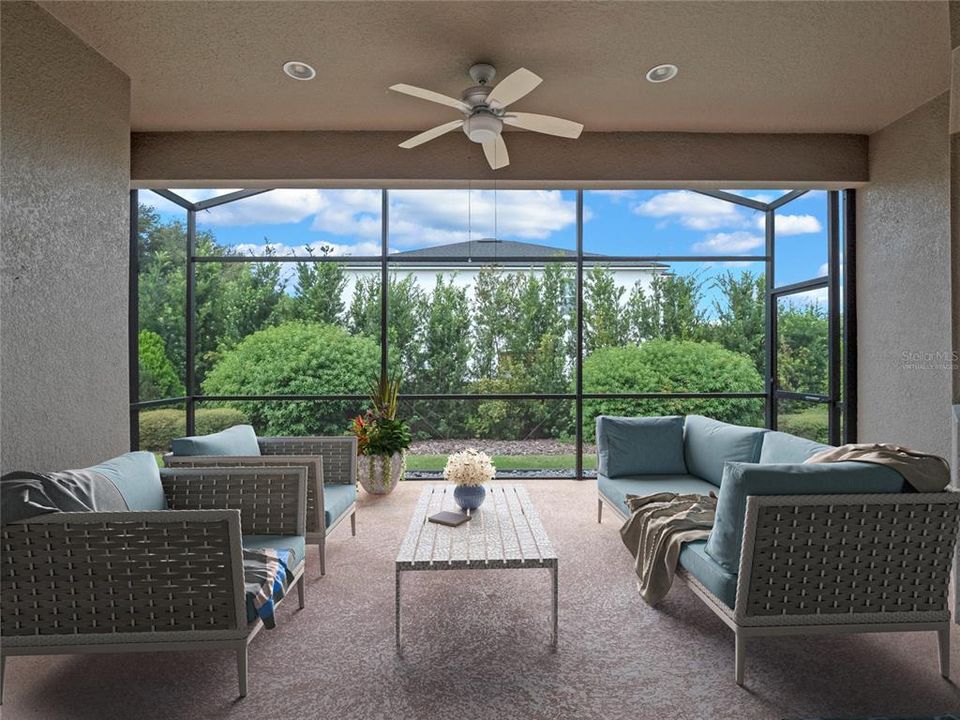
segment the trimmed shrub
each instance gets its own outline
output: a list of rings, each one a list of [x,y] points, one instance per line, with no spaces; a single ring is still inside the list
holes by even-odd
[[[780,406],[781,411],[777,419],[778,430],[819,442],[829,445],[829,429],[828,408],[826,404],[817,407],[797,408],[791,403],[781,401]]]
[[[186,415],[183,409],[162,408],[142,411],[139,418],[140,436],[140,448],[156,452],[169,452],[171,439],[186,436]],[[195,410],[195,431],[200,435],[214,433],[238,424],[245,424],[247,420],[243,413],[233,408],[205,408]]]
[[[593,393],[718,392],[763,392],[763,381],[749,356],[728,350],[715,343],[671,340],[651,340],[639,345],[601,348],[584,359],[583,370],[585,392]],[[722,421],[745,425],[760,425],[763,421],[763,400],[710,398],[692,399],[665,398],[644,400],[620,399],[604,399],[584,400],[583,424],[584,440],[591,442],[595,440],[595,416],[600,415],[670,415],[702,414]]]
[[[185,417],[185,411],[181,409],[163,408],[159,409],[140,411],[139,424],[140,431],[139,444],[141,449],[157,452],[164,452],[169,450],[171,440],[185,435],[186,426]]]
[[[340,327],[315,323],[289,322],[253,333],[224,353],[203,384],[204,393],[210,395],[263,395],[368,394],[371,380],[379,376],[379,344],[366,336],[352,336]],[[344,434],[351,418],[365,405],[364,401],[277,401],[232,401],[228,405],[241,411],[262,435],[321,435]]]
[[[212,408],[196,409],[195,414],[195,431],[197,435],[203,435],[215,433],[230,427],[241,424],[247,424],[247,419],[244,413],[235,408],[228,407]]]

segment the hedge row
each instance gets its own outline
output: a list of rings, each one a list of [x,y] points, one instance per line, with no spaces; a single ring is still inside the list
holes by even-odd
[[[157,452],[169,451],[171,439],[186,436],[186,420],[185,411],[167,408],[142,411],[139,418],[140,434],[140,449]],[[217,432],[233,425],[247,423],[247,417],[235,408],[206,408],[195,410],[195,432],[200,435]]]

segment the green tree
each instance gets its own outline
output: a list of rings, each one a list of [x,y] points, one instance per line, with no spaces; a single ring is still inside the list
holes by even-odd
[[[330,325],[292,321],[261,330],[242,339],[236,347],[226,351],[203,383],[204,393],[212,395],[262,395],[367,394],[371,380],[379,375],[379,348],[376,342],[364,336],[352,336],[342,328]],[[342,434],[350,418],[363,408],[357,402],[321,401],[232,402],[227,404],[241,411],[263,435],[319,435]]]
[[[818,304],[788,304],[780,305],[777,318],[778,342],[778,365],[779,386],[787,391],[828,394],[829,372],[829,344],[828,321],[824,309]]]
[[[470,340],[470,315],[466,289],[456,285],[452,276],[448,281],[441,273],[436,280],[436,284],[430,296],[423,321],[423,343],[420,359],[420,370],[416,378],[415,386],[418,392],[435,393],[461,393],[466,384],[472,348]]]
[[[147,330],[141,330],[138,335],[139,353],[139,400],[144,401],[172,397],[178,397],[184,395],[184,388],[181,380],[178,376],[167,354],[163,339],[157,333]]]
[[[632,342],[639,343],[653,339],[695,340],[703,337],[706,318],[702,309],[703,295],[703,281],[695,274],[689,275],[657,274],[651,280],[648,288],[644,288],[643,281],[638,281],[632,290],[626,306],[627,335]]]
[[[425,305],[425,296],[415,277],[411,275],[400,277],[395,274],[390,277],[388,284],[388,324],[387,331],[390,365],[392,369],[400,368],[404,382],[414,382],[419,367],[422,319]],[[366,335],[379,341],[381,321],[380,292],[380,276],[369,276],[359,279],[355,285],[349,312],[349,329],[354,333]]]
[[[503,393],[557,393],[566,391],[573,366],[575,345],[575,308],[570,300],[573,281],[572,271],[557,264],[548,264],[541,276],[520,271],[499,278],[500,285],[511,288],[512,301],[500,309],[500,354],[494,367],[474,382],[473,389],[480,394]],[[516,438],[569,436],[572,432],[565,403],[556,401],[514,401],[488,400],[480,403],[468,424],[471,433],[478,436]]]
[[[297,290],[292,309],[295,318],[300,320],[340,325],[344,323],[344,306],[343,295],[347,282],[342,264],[338,262],[298,262],[296,266]],[[323,258],[332,255],[333,248],[323,244],[319,249]],[[306,249],[309,255],[314,255],[314,248],[308,245]]]
[[[729,271],[715,279],[714,283],[722,298],[713,300],[717,321],[711,328],[712,338],[726,348],[746,355],[752,359],[758,372],[763,373],[765,365],[765,280],[763,274],[755,275],[748,271],[744,271],[738,276]]]
[[[478,378],[492,378],[496,375],[499,359],[507,350],[510,331],[512,326],[510,314],[516,303],[516,279],[514,275],[504,273],[501,267],[493,266],[485,266],[479,271],[474,289],[472,333],[473,337],[474,355],[472,367],[474,376]]]
[[[624,332],[623,314],[620,304],[625,290],[616,284],[614,273],[608,267],[595,266],[584,274],[583,321],[584,347],[587,354],[604,347],[618,346],[625,341]]]
[[[138,235],[138,257],[139,267],[138,320],[140,329],[152,332],[160,336],[178,377],[185,377],[185,305],[186,229],[184,223],[178,220],[163,222],[158,214],[152,207],[141,204],[139,208]]]
[[[763,392],[763,383],[750,358],[723,348],[715,343],[673,340],[651,340],[639,345],[602,348],[585,359],[583,367],[585,384],[594,392],[670,393],[675,392]],[[708,398],[688,399],[664,398],[647,400],[612,399],[584,400],[584,438],[590,440],[595,438],[595,416],[600,415],[649,415],[700,414],[737,424],[754,425],[762,423],[763,403],[756,400]]]

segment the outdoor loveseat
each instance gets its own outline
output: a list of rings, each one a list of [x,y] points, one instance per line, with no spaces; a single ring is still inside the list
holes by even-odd
[[[247,645],[265,625],[245,591],[244,551],[293,549],[286,579],[297,586],[300,608],[304,605],[303,569],[307,474],[303,467],[168,469],[159,472],[153,454],[138,451],[88,469],[106,476],[118,488],[128,511],[53,512],[0,526],[0,554],[2,558],[0,629],[0,694],[6,656],[234,649],[236,656],[241,698],[247,691]],[[274,596],[269,607],[281,601]]]
[[[804,460],[827,446],[781,432],[731,425],[700,416],[652,418],[621,418],[597,417],[598,471],[598,523],[606,505],[621,519],[628,518],[626,496],[662,492],[718,494],[716,517],[709,539],[683,544],[677,574],[735,633],[735,680],[743,684],[746,638],[765,635],[899,631],[937,631],[941,675],[949,677],[950,612],[948,608],[948,587],[960,512],[960,492],[913,493],[898,473],[885,466],[854,462],[803,465]]]
[[[212,435],[182,438],[173,441],[173,452],[163,456],[166,467],[243,467],[286,466],[307,468],[306,543],[319,545],[320,575],[325,575],[325,538],[349,515],[352,535],[356,535],[356,478],[357,438],[352,436],[256,437],[252,426],[236,426]]]

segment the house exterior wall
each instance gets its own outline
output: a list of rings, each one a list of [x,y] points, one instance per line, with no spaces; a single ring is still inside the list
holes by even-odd
[[[127,359],[129,131],[129,79],[34,3],[4,2],[0,4],[0,89],[2,146],[0,153],[2,216],[0,227],[0,470],[81,467],[129,449]]]
[[[953,364],[951,345],[951,271],[949,97],[945,93],[870,137],[870,185],[858,193],[858,226],[857,246],[859,434],[861,441],[893,442],[949,457],[951,452],[951,379]]]
[[[442,275],[447,282],[452,282],[456,287],[465,289],[468,301],[472,303],[478,276],[483,265],[457,265],[447,264],[432,266],[420,266],[392,265],[389,270],[391,277],[402,279],[413,276],[420,288],[428,297],[436,287],[438,276]],[[637,282],[641,282],[644,289],[648,288],[653,276],[659,271],[649,268],[613,267],[615,284],[624,291],[624,303]],[[343,298],[348,306],[358,279],[379,276],[379,266],[367,266],[347,265],[344,269],[347,283],[343,292]],[[504,273],[522,272],[531,274],[536,277],[541,277],[545,269],[541,266],[521,266],[504,268]],[[572,271],[575,264],[563,264]]]

